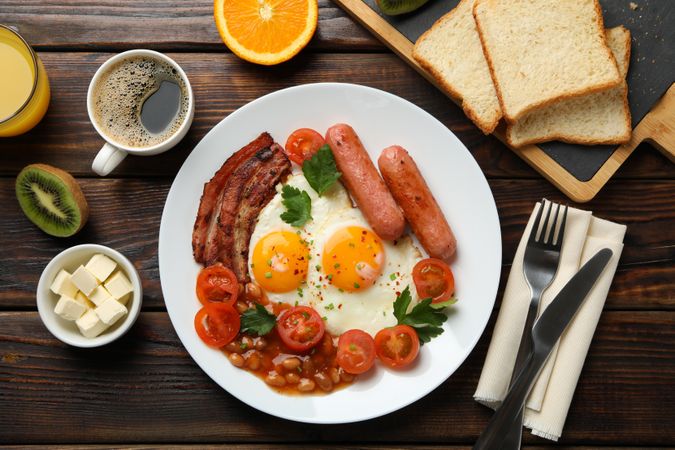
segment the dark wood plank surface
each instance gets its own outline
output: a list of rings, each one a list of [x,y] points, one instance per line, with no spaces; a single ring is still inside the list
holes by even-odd
[[[426,110],[450,128],[470,150],[487,176],[499,178],[542,178],[493,136],[485,136],[464,116],[461,110],[393,54],[329,54],[301,53],[291,64],[273,68],[256,66],[242,61],[230,54],[168,53],[184,68],[190,79],[196,98],[195,119],[188,135],[175,149],[152,158],[127,158],[115,172],[114,176],[174,176],[188,154],[205,133],[232,111],[261,96],[279,89],[299,84],[337,80],[371,86],[399,95]],[[15,175],[24,165],[38,161],[53,164],[77,175],[92,176],[91,162],[103,143],[89,122],[86,107],[86,94],[89,82],[99,65],[113,54],[107,53],[49,53],[40,53],[49,75],[53,95],[48,114],[33,132],[16,138],[0,140],[0,152],[3,156],[0,175]],[[672,177],[673,169],[665,157],[649,146],[644,144],[617,173],[616,178],[644,178],[655,179]]]
[[[401,442],[410,443],[471,443],[489,419],[489,410],[471,399],[490,338],[489,331],[482,338],[476,349],[453,376],[425,398],[402,410],[378,419],[350,425],[325,426],[294,423],[271,417],[241,403],[222,390],[195,365],[178,340],[165,313],[143,313],[128,335],[105,348],[90,350],[71,348],[54,339],[42,325],[34,312],[0,312],[0,410],[7,411],[0,429],[0,443],[20,443],[30,434],[31,442],[54,443],[80,442],[83,437],[79,424],[86,423],[87,433],[99,442],[119,442],[122,433],[125,442],[310,442],[317,441],[353,443]],[[670,389],[675,372],[675,312],[632,312],[608,311],[602,317],[573,401],[564,437],[566,444],[588,444],[665,445],[675,442],[675,429],[663,413],[675,409],[675,390]],[[527,433],[524,440],[529,443],[546,442]],[[493,329],[495,314],[487,330]]]
[[[563,202],[563,195],[491,136],[484,136],[463,115],[461,110],[386,49],[329,0],[319,0],[319,28],[308,48],[290,62],[276,67],[259,67],[238,60],[221,43],[212,20],[212,1],[134,0],[5,0],[0,3],[0,22],[16,26],[39,51],[50,77],[53,98],[47,116],[35,130],[18,138],[0,139],[0,412],[0,444],[26,449],[27,444],[95,444],[118,447],[131,445],[191,448],[195,444],[228,444],[238,449],[311,448],[431,449],[440,447],[469,449],[491,414],[472,400],[497,310],[479,344],[457,373],[424,399],[394,414],[355,425],[312,426],[276,419],[248,407],[217,386],[194,363],[178,340],[165,312],[157,266],[157,237],[163,204],[175,174],[193,147],[209,129],[232,111],[266,93],[297,84],[326,81],[342,81],[368,85],[399,95],[424,108],[451,129],[469,149],[488,179],[498,207],[503,237],[503,265],[500,298],[513,255],[533,203],[543,196]],[[574,399],[561,442],[563,448],[638,448],[675,446],[675,262],[675,167],[648,145],[642,145],[592,203],[583,206],[599,216],[629,225],[624,251]],[[169,153],[151,158],[128,157],[110,178],[94,178],[89,165],[102,143],[87,120],[85,94],[95,69],[116,51],[140,47],[165,51],[185,68],[196,94],[195,122],[185,140]],[[133,261],[142,276],[145,296],[141,316],[129,334],[116,343],[97,350],[75,349],[56,341],[42,325],[36,312],[34,293],[40,273],[51,257],[65,248],[83,242],[97,242],[119,249]],[[15,174],[26,164],[45,161],[76,174],[91,205],[91,219],[81,234],[69,239],[52,238],[40,232],[24,218],[12,193]],[[526,449],[552,448],[551,442],[525,435]]]
[[[31,44],[40,49],[68,49],[123,50],[135,48],[148,48],[160,50],[205,51],[227,52],[227,48],[222,44],[213,20],[213,0],[155,0],[149,1],[123,0],[4,0],[0,4],[0,18],[4,24],[15,26]],[[346,13],[329,0],[319,0],[319,27],[310,45],[312,49],[351,51],[383,50],[384,46],[369,33],[350,19]]]
[[[171,179],[151,179],[123,178],[111,179],[91,178],[81,179],[81,185],[90,205],[90,219],[83,231],[71,239],[59,239],[45,235],[25,218],[14,199],[13,183],[10,178],[0,178],[0,204],[7,206],[0,220],[0,235],[14,243],[5,251],[0,253],[1,281],[4,289],[0,290],[0,307],[25,309],[34,308],[34,292],[42,269],[56,252],[80,243],[103,242],[122,252],[134,262],[143,279],[144,307],[161,308],[163,304],[158,274],[157,245],[160,219],[165,199],[171,184]],[[586,206],[600,217],[608,217],[628,225],[625,248],[607,307],[614,309],[675,309],[675,298],[672,294],[675,286],[675,245],[664,245],[663,230],[675,229],[675,210],[672,203],[675,196],[675,181],[616,180],[611,182],[595,201]],[[564,201],[563,197],[550,185],[540,180],[521,180],[489,179],[495,197],[502,226],[504,271],[502,277],[502,289],[517,245],[534,202],[543,197]]]
[[[148,444],[132,445],[115,443],[110,445],[69,445],[65,448],[76,450],[92,450],[107,449],[112,446],[117,449],[136,450],[164,449],[183,450],[189,449],[212,450],[228,449],[235,450],[274,450],[301,449],[316,449],[316,445],[306,444],[282,444],[278,443],[258,444],[201,444],[197,445],[173,444]],[[330,450],[399,450],[407,449],[422,450],[437,450],[438,446],[412,444],[400,445],[380,445],[322,444],[320,448]],[[36,444],[27,446],[0,445],[0,449],[8,450],[41,449],[63,449],[63,446],[47,445]],[[602,450],[636,450],[661,449],[667,448],[662,446],[654,447],[650,446],[634,447],[621,446],[623,447],[603,446]],[[551,450],[551,445],[526,445],[521,448],[525,450]],[[443,445],[442,449],[451,450],[469,450],[473,447],[467,445]],[[598,447],[580,446],[566,446],[558,445],[557,449],[591,450]]]

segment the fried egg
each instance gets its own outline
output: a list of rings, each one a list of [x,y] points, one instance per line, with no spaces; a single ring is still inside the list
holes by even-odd
[[[250,240],[248,261],[250,278],[263,289],[271,301],[294,304],[305,285],[312,251],[310,252],[312,237],[330,215],[332,208],[351,207],[351,201],[345,189],[336,186],[321,197],[313,190],[298,167],[284,183],[308,193],[311,201],[311,215],[314,217],[301,228],[293,227],[282,220],[281,216],[285,211],[281,194],[282,184],[276,186],[277,193],[260,213]]]
[[[264,290],[271,301],[310,306],[325,318],[327,331],[336,336],[350,329],[361,329],[374,336],[379,330],[397,324],[393,312],[393,303],[399,293],[408,285],[412,286],[412,268],[423,256],[408,235],[396,241],[383,241],[369,226],[361,211],[352,205],[350,197],[344,187],[339,182],[320,198],[313,190],[301,172],[296,170],[285,183],[307,192],[310,197],[312,219],[300,228],[294,228],[281,220],[280,215],[285,211],[281,196],[281,185],[277,189],[277,193],[260,214],[250,242],[249,261],[251,279]],[[413,304],[417,302],[415,289],[411,289]]]
[[[350,207],[332,213],[331,218],[318,232],[311,251],[312,261],[318,260],[317,264],[310,264],[308,270],[307,287],[299,303],[315,308],[326,320],[326,327],[332,334],[337,335],[354,328],[363,330],[374,336],[382,328],[397,325],[393,312],[393,302],[405,287],[412,284],[412,269],[422,256],[408,235],[394,242],[383,241],[370,228],[359,209]],[[414,296],[413,304],[418,300]]]

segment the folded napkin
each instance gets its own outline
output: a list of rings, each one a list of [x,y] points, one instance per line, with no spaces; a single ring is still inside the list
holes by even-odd
[[[622,249],[626,226],[594,217],[591,212],[569,208],[559,267],[552,284],[544,293],[539,305],[539,315],[544,310],[573,275],[600,249],[609,247],[613,252],[612,258],[554,349],[539,376],[528,399],[524,416],[524,425],[532,430],[533,434],[556,441],[560,437],[578,379],[613,278]],[[530,300],[530,292],[523,273],[523,257],[527,241],[538,210],[542,204],[537,203],[518,246],[505,290],[500,310],[477,389],[474,395],[475,400],[492,408],[496,409],[506,396],[523,330]]]

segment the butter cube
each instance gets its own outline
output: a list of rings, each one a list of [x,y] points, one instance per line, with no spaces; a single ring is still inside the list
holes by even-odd
[[[112,296],[114,298],[117,300],[122,298],[131,292],[132,292],[133,288],[130,282],[126,276],[120,271],[116,271],[105,283],[105,287]]]
[[[73,298],[76,294],[78,290],[76,286],[72,283],[71,279],[71,275],[65,270],[63,269],[59,271],[51,285],[50,290],[58,295],[64,295]]]
[[[109,325],[107,325],[100,320],[98,315],[96,314],[94,310],[90,309],[86,313],[76,320],[76,323],[80,331],[85,337],[89,338],[93,338],[97,336],[107,329]]]
[[[63,295],[60,298],[55,307],[54,312],[61,317],[66,320],[73,321],[78,319],[87,311],[87,307],[75,299],[71,297]]]
[[[94,289],[99,285],[99,283],[95,276],[88,271],[84,266],[80,265],[76,271],[72,274],[71,279],[72,282],[84,295],[89,296]]]
[[[113,298],[106,288],[101,284],[94,289],[88,297],[96,306],[100,306],[102,304],[107,300]]]
[[[118,320],[122,317],[126,315],[128,311],[126,307],[113,298],[110,298],[94,309],[95,312],[98,316],[101,321],[107,325],[112,325]]]
[[[79,302],[87,307],[87,309],[94,308],[95,304],[90,301],[81,291],[78,291],[75,297],[74,296],[75,300]]]
[[[124,305],[128,305],[127,304],[132,295],[133,294],[129,293],[118,299],[116,300],[120,303]]]
[[[84,267],[97,278],[101,283],[104,282],[117,266],[116,262],[108,257],[102,254],[95,254]]]

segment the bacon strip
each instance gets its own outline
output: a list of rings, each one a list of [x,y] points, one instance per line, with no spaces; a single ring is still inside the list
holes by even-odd
[[[204,254],[204,259],[207,266],[219,261],[231,269],[232,263],[231,250],[234,246],[234,232],[233,228],[242,197],[248,185],[263,167],[265,162],[271,158],[273,152],[269,147],[259,151],[250,158],[242,163],[232,174],[226,182],[221,195],[222,199],[220,209],[217,213],[217,226],[215,232],[209,237]]]
[[[204,255],[207,243],[216,231],[218,214],[221,209],[223,189],[230,176],[241,164],[262,149],[270,147],[274,142],[272,137],[265,131],[256,139],[232,155],[215,174],[209,182],[205,183],[196,220],[193,230],[192,244],[194,259],[201,264],[205,262]]]
[[[234,232],[234,247],[232,253],[232,269],[240,281],[248,281],[248,258],[250,241],[259,215],[262,210],[276,194],[275,186],[289,175],[291,170],[291,164],[280,146],[276,145],[272,147],[274,153],[268,164],[261,168],[249,182],[244,190],[235,221]]]
[[[195,260],[208,266],[219,262],[232,269],[240,282],[248,282],[248,252],[251,236],[260,212],[276,193],[275,187],[291,172],[291,164],[280,146],[274,143],[270,135],[264,132],[255,140],[229,158],[211,180],[205,186],[193,232],[193,251]]]

